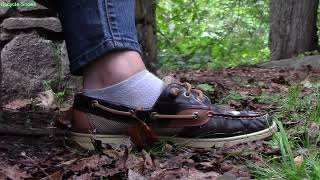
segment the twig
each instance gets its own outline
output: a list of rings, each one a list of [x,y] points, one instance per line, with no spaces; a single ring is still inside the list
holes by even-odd
[[[65,130],[57,129],[56,128],[52,129],[22,129],[7,127],[8,128],[0,127],[0,135],[7,135],[20,136],[24,136],[39,137],[51,135],[60,136],[65,135]]]
[[[26,155],[27,154],[23,151],[22,153],[21,151],[21,156],[25,157],[33,162],[35,165],[36,166],[51,180],[53,180],[50,176],[50,175],[46,173],[44,169],[39,165],[38,164],[37,162],[30,157]]]

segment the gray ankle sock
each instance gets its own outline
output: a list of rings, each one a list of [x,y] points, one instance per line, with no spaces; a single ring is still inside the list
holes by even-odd
[[[148,71],[144,70],[123,81],[119,82],[120,83],[105,88],[99,89],[83,89],[84,94],[93,97],[101,99],[118,104],[124,105],[133,108],[150,108],[153,106],[160,95],[164,84],[162,80],[158,78]]]

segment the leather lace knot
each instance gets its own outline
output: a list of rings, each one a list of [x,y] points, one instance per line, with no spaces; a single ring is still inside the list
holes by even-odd
[[[187,89],[187,90],[184,95],[187,97],[190,97],[192,95],[192,91],[196,92],[197,93],[197,97],[196,97],[198,100],[202,101],[206,98],[205,97],[202,91],[194,88],[192,88],[192,85],[186,82],[185,83],[181,83],[181,85]],[[170,92],[174,97],[175,95],[175,97],[179,95],[183,90],[180,89],[176,87],[172,87],[170,90]]]

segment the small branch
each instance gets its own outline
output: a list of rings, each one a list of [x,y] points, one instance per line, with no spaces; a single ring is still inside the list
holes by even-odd
[[[4,135],[21,136],[39,137],[51,135],[60,136],[67,134],[65,130],[57,129],[22,129],[14,128],[6,127],[8,128],[0,127],[0,135]]]

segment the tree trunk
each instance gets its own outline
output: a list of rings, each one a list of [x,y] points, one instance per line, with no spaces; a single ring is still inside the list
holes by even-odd
[[[136,0],[136,24],[138,32],[139,41],[142,47],[143,53],[143,59],[147,67],[150,71],[155,72],[156,68],[157,61],[156,60],[157,55],[156,52],[156,35],[155,31],[156,27],[155,10],[155,5],[156,5],[155,1],[151,0]]]
[[[276,60],[288,58],[291,58],[305,52],[316,50],[318,42],[316,20],[317,22],[317,11],[319,0],[270,0],[270,36],[269,43],[271,51],[270,60]]]

